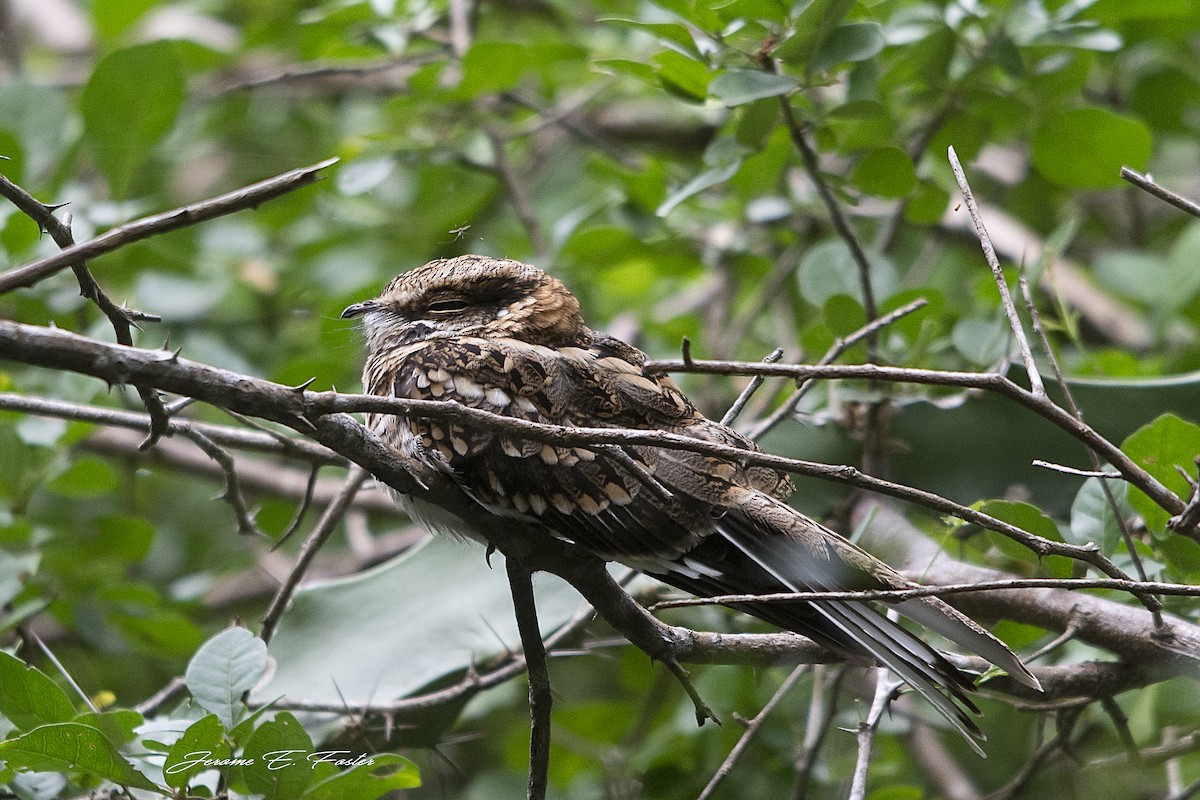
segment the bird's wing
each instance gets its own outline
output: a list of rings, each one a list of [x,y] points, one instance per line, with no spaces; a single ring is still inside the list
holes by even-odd
[[[790,489],[787,479],[772,470],[746,467],[697,453],[648,447],[564,447],[541,443],[512,433],[488,431],[442,420],[373,416],[369,423],[389,441],[406,438],[414,452],[455,477],[472,498],[499,514],[531,518],[602,557],[641,567],[669,564],[713,531],[712,517],[743,484],[782,494]],[[410,398],[448,400],[501,415],[564,426],[599,426],[665,430],[751,449],[758,449],[738,434],[701,416],[670,379],[643,373],[641,352],[616,340],[598,336],[589,346],[552,349],[512,339],[437,339],[414,346],[395,359],[388,374],[370,377],[368,391]]]

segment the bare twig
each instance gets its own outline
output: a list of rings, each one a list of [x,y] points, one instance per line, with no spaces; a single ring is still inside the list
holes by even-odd
[[[844,591],[775,593],[761,594],[736,594],[678,598],[660,601],[650,606],[649,610],[655,611],[673,608],[721,604],[725,605],[754,602],[839,601],[868,601],[900,602],[920,597],[945,596],[975,592],[1048,588],[1068,590],[1093,589],[1120,590],[1135,594],[1148,592],[1178,596],[1200,596],[1200,586],[1194,585],[1144,581],[1101,579],[1013,578],[1009,580],[987,581],[942,585],[915,585],[911,588]]]
[[[752,377],[735,402],[727,411],[720,421],[722,425],[730,425],[742,411],[755,392],[759,389],[765,380],[765,376],[757,375]],[[763,363],[777,363],[782,357],[784,352],[782,348],[776,348],[773,352],[764,357]]]
[[[37,635],[31,631],[25,630],[24,634],[33,640],[35,644],[92,712],[98,713],[98,709],[91,698],[78,684],[73,677],[51,650]]]
[[[888,669],[879,667],[874,670],[876,681],[874,697],[867,716],[859,725],[856,735],[858,745],[856,763],[847,800],[863,800],[866,795],[866,780],[876,731],[891,698],[900,685],[890,680]]]
[[[754,718],[749,721],[744,732],[705,787],[698,796],[696,800],[708,800],[729,773],[745,751],[751,741],[768,717],[797,682],[811,668],[807,665],[800,665],[792,671]]]
[[[535,252],[540,258],[545,258],[549,252],[549,246],[541,224],[529,199],[527,192],[508,161],[506,140],[493,128],[487,126],[486,133],[492,148],[494,162],[493,166],[495,173],[499,177],[514,211],[526,233]]]
[[[224,446],[286,456],[310,461],[316,464],[344,466],[348,460],[329,449],[307,439],[292,437],[279,438],[278,432],[257,433],[235,428],[172,418],[168,424],[168,435],[181,434],[189,430],[197,430],[212,440]],[[0,393],[0,409],[16,411],[43,416],[87,422],[128,429],[143,429],[149,424],[149,417],[144,414],[13,393]]]
[[[169,702],[186,689],[186,681],[183,677],[175,676],[166,685],[153,695],[135,706],[134,710],[146,716],[150,715]]]
[[[313,499],[319,476],[320,464],[311,464],[310,470],[304,493],[291,521],[272,546],[272,550],[277,549],[291,537],[299,528]]]
[[[817,363],[818,366],[829,365],[850,348],[866,337],[872,335],[881,329],[927,305],[926,298],[919,298],[882,316],[870,321],[866,325],[843,338],[837,339]],[[798,382],[797,390],[769,416],[755,425],[746,435],[752,439],[760,438],[794,413],[800,402],[814,384],[811,377]]]
[[[295,565],[282,586],[278,590],[262,619],[259,636],[264,641],[269,642],[287,605],[319,549],[334,531],[367,476],[365,471],[356,466],[351,468],[346,478],[342,492],[327,508],[302,546]]]
[[[1036,307],[1029,284],[1023,273],[1019,278],[1019,287],[1024,298],[1034,331],[1052,369],[1056,383],[1064,395],[1071,415],[1078,421],[1083,422],[1083,414],[1064,376]],[[1134,542],[1129,522],[1118,504],[1111,486],[1107,480],[1100,480],[1100,486],[1108,507],[1117,523],[1128,554],[1138,578],[1143,582],[1147,580],[1147,574]],[[1141,593],[1138,598],[1154,613],[1156,625],[1161,626],[1162,620],[1159,615],[1162,605],[1158,599]],[[1088,448],[1088,456],[1094,471],[1101,471],[1101,461],[1095,450]]]
[[[794,145],[801,155],[806,170],[829,214],[832,223],[839,236],[847,245],[858,268],[864,310],[869,322],[877,318],[878,311],[871,279],[870,264],[865,251],[827,183],[822,176],[817,155],[808,142],[803,129],[796,117],[788,97],[784,95],[779,98],[783,119]],[[870,360],[877,361],[875,332],[871,331],[866,338]]]
[[[529,683],[530,740],[527,794],[528,800],[542,800],[546,797],[550,756],[552,695],[546,653],[538,622],[531,572],[515,560],[506,559],[508,577]]]
[[[814,671],[812,694],[804,729],[804,736],[795,764],[796,782],[791,800],[806,800],[817,760],[832,726],[833,719],[837,712],[840,687],[848,671],[844,666],[834,667],[832,679],[828,679],[829,669],[818,666]]]
[[[221,495],[234,511],[238,524],[238,531],[242,536],[250,535],[269,538],[257,525],[254,519],[255,513],[250,511],[245,502],[233,457],[229,452],[199,431],[191,429],[182,433],[192,441],[207,455],[221,467],[225,480],[225,488]]]
[[[156,322],[161,321],[158,316],[126,308],[112,301],[95,279],[84,260],[80,260],[70,265],[76,277],[82,296],[93,302],[111,322],[117,342],[132,346],[132,329],[139,322],[147,321]],[[48,232],[60,248],[67,249],[75,244],[70,222],[70,214],[66,214],[61,222],[53,214],[54,208],[38,201],[22,189],[0,174],[0,193],[38,224],[40,230]],[[142,444],[142,450],[155,444],[166,430],[167,412],[158,393],[152,387],[138,386],[137,390],[149,415],[148,435]]]
[[[1058,472],[1083,477],[1091,477],[1108,480],[1111,479],[1123,479],[1120,473],[1106,471],[1101,469],[1086,470],[1053,463],[1040,459],[1034,459],[1031,463],[1032,465]]]
[[[1120,171],[1120,177],[1141,189],[1193,216],[1200,217],[1200,205],[1169,190],[1156,183],[1149,175],[1144,176],[1126,167],[1122,167]]]
[[[319,178],[318,173],[338,162],[336,157],[310,166],[296,169],[216,197],[120,225],[93,239],[65,248],[56,254],[0,274],[0,293],[31,286],[43,279],[74,264],[91,259],[136,241],[177,229],[194,225],[244,209],[256,207],[262,203],[311,184]]]
[[[948,150],[949,159],[968,211],[972,219],[987,262],[992,271],[1010,326],[1017,341],[1033,395],[1040,398],[1045,396],[1045,389],[1016,308],[1008,288],[1006,280],[961,164],[952,145]]]
[[[646,361],[645,370],[652,372],[690,372],[710,374],[783,376],[798,379],[810,378],[874,380],[957,387],[991,392],[1011,400],[1033,411],[1098,453],[1101,457],[1119,470],[1126,479],[1147,494],[1156,503],[1171,513],[1181,513],[1185,507],[1185,502],[1125,455],[1121,450],[1085,423],[1046,398],[1037,396],[1002,375],[994,373],[971,373],[882,366],[872,364],[819,366],[783,364],[766,365],[759,362],[746,362],[693,360],[687,362],[666,359]]]

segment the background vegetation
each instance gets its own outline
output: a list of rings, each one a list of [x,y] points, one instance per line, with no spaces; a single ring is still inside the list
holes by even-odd
[[[1200,364],[1200,222],[1119,180],[1126,165],[1186,195],[1200,196],[1200,6],[1190,0],[941,1],[436,0],[8,2],[0,3],[0,173],[46,204],[66,203],[74,240],[336,155],[323,180],[243,212],[126,245],[91,262],[96,280],[115,301],[162,318],[133,330],[133,343],[284,384],[357,391],[361,342],[339,312],[403,271],[435,257],[481,251],[549,268],[579,294],[591,324],[673,359],[686,335],[694,357],[758,361],[779,346],[785,363],[815,361],[870,319],[923,297],[926,305],[841,353],[839,362],[978,372],[1008,370],[1015,342],[945,157],[951,144],[964,163],[1011,282],[1021,270],[1087,421],[1186,501],[1200,439],[1195,417]],[[344,484],[345,466],[318,455],[236,455],[237,492],[219,462],[233,450],[176,434],[139,453],[145,431],[86,421],[82,408],[143,410],[136,392],[75,373],[9,361],[0,369],[0,641],[13,656],[0,655],[0,795],[72,797],[105,785],[294,797],[509,797],[524,793],[529,726],[519,677],[421,710],[362,711],[506,669],[516,640],[502,570],[488,570],[481,549],[424,539],[373,486],[359,491],[308,576],[339,579],[300,591],[266,648],[253,634],[297,556],[299,536],[273,549],[288,528],[307,533]],[[972,505],[1057,543],[1097,545],[1123,571],[1135,572],[1116,518],[1126,519],[1149,579],[1193,584],[1200,575],[1200,544],[1166,527],[1170,512],[1116,483],[1114,513],[1094,478],[1031,466],[1033,458],[1092,470],[1084,447],[1025,408],[1002,398],[943,386],[823,380],[760,440],[772,453],[847,464]],[[1154,676],[1036,699],[993,693],[982,701],[989,759],[979,760],[913,703],[883,722],[867,783],[871,797],[1189,797],[1200,785],[1194,652]],[[544,628],[571,625],[550,665],[556,694],[551,794],[574,798],[697,797],[792,667],[691,666],[699,691],[726,724],[696,728],[690,701],[663,669],[579,613],[579,596],[551,578],[537,584]],[[871,699],[859,671],[826,665],[797,672],[715,796],[843,797],[856,759],[853,734]],[[1088,575],[1079,561],[1037,555],[996,533],[907,506],[908,521],[957,559],[1027,577]],[[113,328],[67,272],[0,296],[0,318],[113,340]],[[310,748],[399,753],[358,768],[160,772],[165,759],[200,750],[244,755]],[[1136,649],[1105,648],[1023,617],[994,625],[1023,654],[1057,643],[1037,665],[1137,664]],[[0,203],[0,268],[8,271],[59,249],[26,211]],[[805,479],[793,502],[852,531],[849,486]],[[678,375],[705,413],[721,417],[746,379]],[[666,611],[666,620],[700,629],[765,630],[720,609]],[[753,430],[795,387],[775,378],[753,397],[738,423]],[[169,405],[179,419],[240,425],[215,407]],[[1168,597],[1175,620],[1197,622],[1195,598]],[[871,263],[864,283],[839,215]],[[1127,592],[1098,593],[1149,617]],[[72,405],[30,413],[27,397]],[[246,499],[247,514],[213,495]],[[349,719],[312,709],[347,707]]]

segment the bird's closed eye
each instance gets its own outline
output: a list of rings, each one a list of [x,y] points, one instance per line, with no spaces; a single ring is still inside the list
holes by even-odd
[[[428,311],[432,313],[452,313],[461,311],[467,308],[469,304],[466,300],[459,298],[446,298],[430,302],[428,306]]]

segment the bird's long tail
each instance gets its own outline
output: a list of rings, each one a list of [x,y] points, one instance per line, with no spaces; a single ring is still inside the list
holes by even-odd
[[[700,595],[856,590],[904,588],[914,585],[879,560],[773,497],[750,491],[742,504],[716,520],[717,533],[680,558],[669,573],[657,575],[666,582]],[[972,680],[932,647],[866,603],[846,601],[797,602],[739,604],[737,608],[774,624],[807,636],[836,650],[870,657],[893,671],[927,700],[981,754],[982,732],[965,711],[978,712],[967,693],[973,689]],[[898,602],[894,607],[901,614],[995,664],[1023,684],[1041,689],[1035,677],[1003,643],[964,615],[937,598],[929,597]]]

